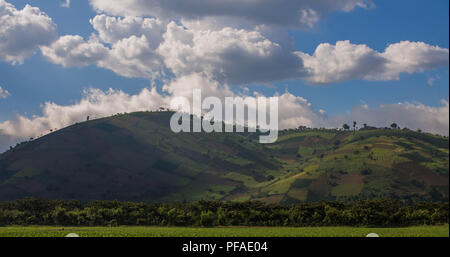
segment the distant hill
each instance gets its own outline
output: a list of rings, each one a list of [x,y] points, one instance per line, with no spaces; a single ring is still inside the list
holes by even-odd
[[[173,133],[168,126],[172,112],[142,112],[114,116],[77,124],[32,141],[24,143],[0,155],[0,200],[10,200],[27,197],[58,199],[105,200],[188,202],[200,200],[259,200],[276,203],[288,203],[325,200],[349,200],[383,198],[395,198],[412,201],[427,200],[448,200],[449,190],[449,143],[448,138],[407,130],[373,129],[350,131],[308,129],[281,131],[279,139],[275,144],[258,144],[258,133]]]

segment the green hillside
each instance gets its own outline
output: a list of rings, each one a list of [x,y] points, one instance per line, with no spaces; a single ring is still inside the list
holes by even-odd
[[[396,198],[414,201],[423,200],[447,200],[449,192],[449,143],[448,138],[408,130],[368,129],[357,131],[306,129],[281,131],[279,139],[275,144],[258,144],[258,133],[173,133],[168,126],[172,112],[141,112],[114,116],[77,124],[32,141],[21,144],[0,156],[0,200],[10,200],[27,197],[93,200],[167,201],[228,200],[259,200],[276,203],[288,203],[323,200],[348,200],[380,198]]]

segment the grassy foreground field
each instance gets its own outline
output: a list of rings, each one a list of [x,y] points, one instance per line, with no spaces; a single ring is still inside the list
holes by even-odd
[[[230,227],[208,228],[168,227],[131,227],[127,226],[119,227],[65,227],[63,231],[61,227],[32,226],[28,227],[0,227],[0,237],[63,237],[70,233],[76,233],[81,237],[363,237],[370,233],[376,233],[383,237],[449,237],[449,225],[443,225],[441,226],[424,226],[400,228],[366,228],[344,227],[304,227],[300,228],[288,227]]]

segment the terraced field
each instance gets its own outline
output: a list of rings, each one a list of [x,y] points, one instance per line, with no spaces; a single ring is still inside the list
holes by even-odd
[[[10,200],[27,197],[77,199],[85,201],[94,200],[107,200],[189,202],[201,200],[259,200],[276,203],[308,202],[322,200],[345,200],[383,198],[396,198],[411,201],[439,201],[448,199],[449,191],[449,138],[404,129],[400,130],[369,128],[357,131],[347,131],[305,128],[281,131],[278,142],[268,145],[258,143],[258,133],[172,133],[169,127],[170,112],[142,112],[115,116],[77,124],[18,146],[0,156],[0,200]]]

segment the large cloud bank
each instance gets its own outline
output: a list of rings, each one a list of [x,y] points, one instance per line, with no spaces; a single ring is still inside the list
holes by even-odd
[[[196,20],[210,18],[218,19],[223,18],[229,18],[234,20],[245,21],[257,25],[273,25],[286,27],[307,27],[312,26],[325,14],[335,11],[349,12],[356,8],[371,8],[374,4],[369,0],[280,0],[276,1],[270,0],[194,0],[187,1],[183,0],[131,0],[127,1],[117,0],[89,0],[95,10],[113,15],[124,16],[152,16],[159,17],[170,20],[179,19]]]
[[[421,42],[404,41],[388,45],[384,52],[378,52],[366,45],[357,45],[347,41],[339,41],[334,45],[327,43],[320,44],[312,55],[294,50],[272,38],[266,37],[262,31],[227,27],[217,30],[191,29],[172,21],[167,23],[155,18],[120,18],[107,16],[102,13],[90,21],[97,33],[86,41],[79,36],[69,35],[63,36],[51,45],[42,47],[42,52],[51,62],[65,66],[79,66],[96,65],[113,71],[122,76],[154,79],[163,77],[169,74],[179,77],[201,72],[219,81],[235,85],[267,83],[300,78],[311,84],[327,84],[357,79],[370,80],[398,80],[402,73],[410,74],[447,66],[449,61],[449,50]]]
[[[156,88],[143,89],[139,94],[129,95],[120,90],[111,89],[105,92],[97,89],[87,90],[82,100],[72,105],[63,106],[48,102],[43,105],[43,115],[30,118],[18,115],[13,119],[0,123],[0,149],[4,149],[13,142],[46,134],[52,130],[62,128],[86,120],[86,117],[99,118],[125,112],[157,110],[161,107],[169,107],[171,99],[176,96],[183,96],[191,98],[193,88],[202,88],[202,97],[215,96],[222,98],[229,96],[256,97],[260,96],[257,92],[252,96],[246,96],[245,91],[233,93],[228,86],[220,84],[216,81],[206,78],[201,74],[192,74],[172,81],[163,87],[163,92],[159,92]],[[293,128],[300,126],[333,128],[341,127],[343,123],[350,123],[354,121],[380,127],[388,126],[395,121],[399,126],[414,129],[420,129],[439,134],[448,135],[449,119],[449,104],[448,100],[442,100],[441,105],[436,107],[431,107],[418,103],[401,103],[374,107],[362,106],[356,107],[347,114],[329,117],[323,111],[314,109],[307,99],[286,92],[279,95],[279,121],[280,129]]]
[[[404,41],[388,45],[384,52],[378,52],[366,45],[342,41],[320,44],[313,54],[305,53],[296,49],[287,34],[287,28],[300,28],[313,26],[324,16],[335,11],[348,12],[358,9],[369,9],[375,5],[370,0],[284,0],[280,1],[264,0],[183,0],[126,0],[90,0],[91,6],[100,13],[89,21],[95,31],[88,39],[77,35],[64,35],[57,37],[57,29],[51,18],[38,8],[27,5],[20,11],[11,4],[0,0],[0,60],[19,65],[39,48],[50,62],[66,67],[95,65],[110,70],[124,77],[159,79],[175,78],[201,72],[206,76],[230,85],[263,84],[292,79],[302,79],[311,84],[327,84],[355,79],[374,80],[397,80],[402,73],[414,73],[447,66],[449,61],[449,50],[421,42]]]

